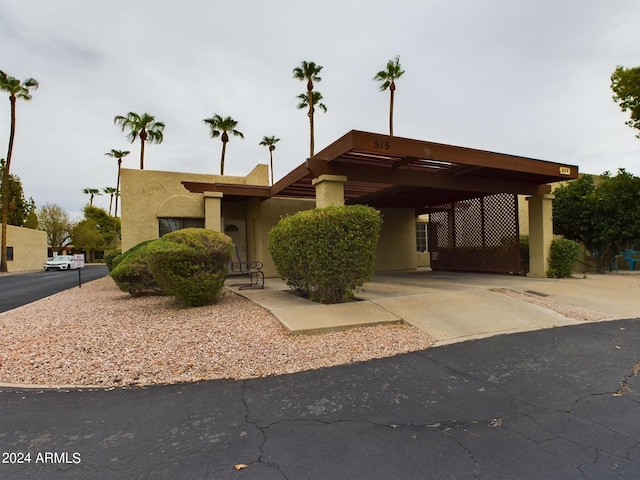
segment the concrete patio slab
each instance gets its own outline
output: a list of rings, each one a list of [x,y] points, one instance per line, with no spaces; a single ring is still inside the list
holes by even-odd
[[[290,333],[310,333],[383,323],[407,322],[426,332],[436,340],[436,344],[444,344],[501,334],[528,331],[576,324],[585,322],[564,316],[550,309],[498,293],[494,289],[504,289],[533,294],[562,305],[570,305],[597,312],[601,318],[615,319],[640,317],[640,275],[623,274],[591,275],[585,278],[553,279],[469,273],[433,272],[427,268],[409,271],[379,273],[356,294],[358,301],[337,305],[321,305],[293,294],[281,279],[266,278],[264,290],[233,290],[268,309]]]

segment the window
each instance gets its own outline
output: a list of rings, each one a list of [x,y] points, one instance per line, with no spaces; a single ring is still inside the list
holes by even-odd
[[[161,237],[166,234],[174,231],[186,228],[204,228],[204,219],[176,218],[159,218],[159,236]]]
[[[7,246],[6,249],[6,260],[9,261],[13,261],[14,259],[14,253],[13,246]]]
[[[416,238],[417,252],[421,253],[425,253],[428,249],[427,240],[427,224],[419,222],[416,225]]]

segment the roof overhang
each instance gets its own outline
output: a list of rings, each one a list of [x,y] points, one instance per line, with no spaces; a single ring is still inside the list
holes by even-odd
[[[351,131],[296,168],[271,187],[223,184],[201,184],[193,182],[182,182],[191,192],[217,191],[231,197],[291,197],[314,198],[316,192],[311,180],[325,174],[346,176],[345,191],[345,202],[367,204],[374,207],[413,208],[420,212],[428,210],[430,206],[475,197],[482,194],[505,193],[536,195],[550,193],[550,183],[578,178],[578,167],[540,160],[461,147],[358,131]]]

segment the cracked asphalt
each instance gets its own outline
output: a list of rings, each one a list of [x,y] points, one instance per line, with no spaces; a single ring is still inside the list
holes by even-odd
[[[640,318],[589,324],[501,336],[444,346],[390,358],[296,374],[245,381],[222,381],[128,389],[71,391],[0,389],[0,478],[5,479],[273,479],[635,479],[640,478]],[[29,453],[30,462],[18,463],[19,457]]]

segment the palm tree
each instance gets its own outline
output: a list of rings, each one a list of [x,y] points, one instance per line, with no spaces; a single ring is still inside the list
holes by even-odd
[[[224,166],[226,149],[226,145],[229,141],[229,137],[228,132],[231,132],[235,136],[239,136],[240,138],[244,138],[243,133],[235,129],[238,123],[232,117],[228,116],[224,118],[215,113],[213,117],[204,119],[203,122],[209,125],[211,138],[216,138],[221,135],[221,140],[223,144],[221,157],[220,170],[220,175],[224,175]]]
[[[264,146],[268,146],[269,151],[270,155],[270,159],[271,181],[272,186],[274,182],[273,173],[273,154],[272,152],[276,149],[275,145],[280,139],[273,136],[270,137],[264,136],[262,140],[259,145]]]
[[[313,91],[310,95],[304,93],[297,96],[300,101],[297,107],[298,109],[309,108],[309,110],[307,114],[310,118],[311,143],[310,146],[310,156],[313,156],[314,152],[314,125],[313,116],[315,111],[315,107],[317,106],[326,113],[327,107],[320,101],[324,98],[321,93],[317,91]],[[309,102],[309,98],[313,99],[310,106]]]
[[[118,198],[120,194],[119,188],[120,180],[121,167],[122,161],[124,157],[131,153],[128,151],[124,151],[112,149],[110,152],[105,153],[105,155],[117,159],[118,168],[117,181],[115,196],[115,204],[114,217],[118,217]]]
[[[373,79],[381,82],[380,91],[384,91],[388,88],[390,92],[389,126],[390,136],[393,136],[393,117],[394,95],[395,89],[396,91],[395,81],[405,73],[401,68],[399,61],[399,56],[397,56],[393,59],[388,61],[386,66],[386,70],[380,70]]]
[[[146,113],[139,115],[133,112],[129,112],[126,116],[119,115],[114,117],[114,124],[119,125],[123,132],[128,131],[127,137],[132,144],[138,137],[141,143],[140,158],[140,169],[144,170],[144,156],[145,144],[148,140],[151,143],[161,143],[163,140],[163,131],[165,127],[164,123],[155,120],[155,117]]]
[[[96,195],[102,195],[102,194],[99,189],[89,188],[84,188],[83,193],[90,195],[90,206],[93,206],[93,202],[95,194]]]
[[[11,116],[8,149],[2,181],[2,208],[1,221],[2,227],[0,253],[0,272],[8,272],[6,256],[7,246],[7,233],[9,202],[9,185],[10,169],[15,135],[16,117],[16,104],[18,98],[28,101],[32,99],[30,89],[37,89],[39,85],[35,79],[31,78],[21,81],[6,74],[4,71],[0,70],[0,90],[4,91],[9,93],[10,107]]]
[[[103,189],[103,193],[107,194],[105,195],[110,195],[109,214],[110,216],[112,209],[114,196],[116,192],[116,188],[114,187],[106,187],[104,188]]]
[[[307,83],[307,105],[309,109],[308,115],[310,123],[310,157],[314,156],[314,105],[317,103],[313,101],[313,95],[314,81],[318,82],[322,80],[318,75],[323,67],[312,62],[303,61],[300,66],[293,69],[293,78],[308,82]]]

